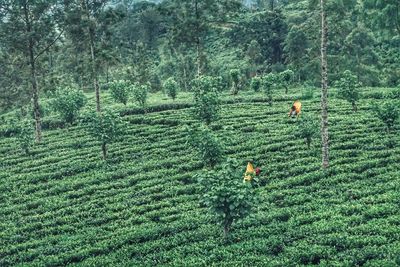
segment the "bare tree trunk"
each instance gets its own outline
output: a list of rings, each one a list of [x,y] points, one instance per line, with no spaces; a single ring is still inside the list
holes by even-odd
[[[400,2],[398,2],[397,7],[396,17],[397,19],[396,28],[399,36],[400,34]]]
[[[90,53],[90,59],[91,63],[93,84],[94,86],[96,98],[96,111],[99,112],[101,111],[100,100],[100,90],[99,86],[97,69],[96,64],[95,46],[94,42],[95,32],[94,26],[92,25],[90,13],[87,1],[85,0],[83,4],[86,12],[87,18],[90,24],[89,27],[89,33]]]
[[[224,227],[223,231],[224,229],[224,238],[226,241],[229,236],[230,226],[230,225],[225,224]]]
[[[199,39],[196,43],[197,59],[196,58],[197,62],[197,76],[200,76],[201,74],[201,61],[200,56],[201,58],[200,52],[200,48]]]
[[[110,64],[106,63],[106,82],[108,85],[109,81],[109,65]]]
[[[357,109],[357,104],[354,102],[352,102],[352,107],[354,112],[357,112],[358,108]]]
[[[31,21],[29,17],[28,4],[29,3],[25,2],[24,7],[24,11],[27,35],[29,36],[28,43],[29,60],[30,68],[30,77],[32,88],[33,104],[33,108],[35,120],[35,126],[36,142],[40,142],[42,138],[41,127],[41,119],[39,103],[39,95],[36,75],[36,71],[34,51],[34,41],[32,35],[32,28]]]
[[[230,233],[231,228],[233,221],[233,220],[230,216],[229,218],[225,218],[224,221],[223,226],[224,240],[227,241],[228,241],[228,240]],[[227,203],[226,202],[224,203],[227,208]],[[227,215],[229,214],[224,214]]]
[[[91,57],[92,73],[92,77],[95,91],[96,97],[96,108],[97,112],[100,112],[101,111],[100,102],[100,90],[97,75],[96,61],[95,57],[94,46],[94,30],[92,27],[90,30],[90,43]]]
[[[35,121],[36,141],[40,143],[42,139],[41,126],[41,119],[39,103],[39,93],[36,76],[36,71],[35,62],[32,57],[33,53],[33,49],[31,50],[30,48],[30,54],[31,74],[31,81],[33,93],[33,105]]]
[[[199,25],[199,18],[198,1],[196,0],[195,2],[195,6],[196,24],[196,35],[197,33],[196,40],[196,50],[197,72],[197,76],[200,76],[201,74],[201,58],[200,43],[199,30],[200,32]]]
[[[107,154],[107,148],[106,143],[103,142],[102,145],[102,152],[103,160],[106,160]]]
[[[188,85],[187,80],[188,80],[187,78],[186,65],[184,61],[183,69],[183,73],[184,85],[185,91],[188,91]]]
[[[328,29],[326,19],[325,4],[325,0],[320,0],[321,10],[321,73],[322,77],[321,86],[322,91],[321,94],[321,113],[322,117],[321,124],[322,149],[322,164],[323,168],[329,168],[329,146],[328,123],[328,101],[327,97],[328,93],[327,57],[327,35]]]

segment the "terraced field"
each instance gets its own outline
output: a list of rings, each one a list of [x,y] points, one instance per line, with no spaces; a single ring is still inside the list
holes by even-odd
[[[2,136],[0,142],[0,266],[61,266],[69,264],[78,266],[153,266],[158,265],[195,266],[286,266],[319,264],[327,266],[400,266],[400,143],[399,128],[389,135],[370,110],[370,105],[382,101],[372,89],[365,89],[358,113],[353,113],[349,104],[333,97],[330,101],[331,167],[324,173],[320,168],[320,139],[315,139],[309,151],[303,141],[294,138],[295,123],[288,120],[287,113],[293,97],[281,98],[270,108],[260,95],[241,97],[237,100],[225,99],[219,124],[212,126],[225,145],[227,155],[242,161],[244,168],[247,159],[256,159],[262,169],[260,193],[262,200],[252,216],[234,225],[232,232],[232,243],[223,243],[221,229],[199,203],[198,186],[192,176],[201,170],[202,164],[187,144],[183,126],[191,121],[189,103],[182,102],[167,104],[154,103],[149,113],[144,116],[134,108],[121,110],[130,128],[121,141],[110,145],[109,159],[106,163],[101,160],[99,144],[91,139],[79,125],[63,128],[51,128],[44,132],[44,142],[34,148],[31,156],[24,155],[14,143],[14,137]],[[316,95],[313,99],[303,101],[303,113],[318,118],[319,100]]]

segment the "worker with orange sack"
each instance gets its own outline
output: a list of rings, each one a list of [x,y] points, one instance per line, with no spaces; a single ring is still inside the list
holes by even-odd
[[[244,182],[250,182],[252,181],[254,177],[259,175],[261,171],[260,168],[256,167],[258,168],[254,169],[253,164],[250,162],[248,162],[245,174],[244,175]]]
[[[301,112],[301,108],[302,106],[301,102],[297,100],[297,101],[294,102],[292,107],[290,111],[288,116],[292,118],[295,116],[298,118]]]

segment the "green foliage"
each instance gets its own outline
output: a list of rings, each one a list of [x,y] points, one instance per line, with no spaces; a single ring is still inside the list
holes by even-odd
[[[144,84],[142,85],[136,85],[134,86],[132,91],[134,99],[139,106],[145,109],[146,108],[147,98],[148,98],[149,86]]]
[[[207,126],[202,125],[195,129],[188,129],[188,142],[192,147],[196,149],[201,160],[206,166],[214,168],[223,158],[223,147],[221,143],[213,133]]]
[[[233,95],[237,95],[239,91],[240,76],[241,74],[239,69],[232,69],[231,71],[230,69],[231,85],[231,91]]]
[[[267,97],[269,105],[272,105],[273,99],[273,91],[275,87],[276,89],[276,84],[278,80],[278,78],[275,74],[271,73],[270,73],[265,76],[262,77],[261,86],[265,93]]]
[[[319,124],[318,120],[313,119],[309,118],[311,117],[303,116],[299,122],[297,124],[297,128],[295,134],[296,137],[299,138],[304,139],[304,140],[307,145],[308,149],[310,148],[312,140],[318,133],[319,131]]]
[[[242,46],[245,44],[250,44],[257,45],[257,50],[259,50],[261,54],[261,58],[268,61],[270,63],[275,64],[279,62],[283,62],[283,46],[286,34],[287,34],[287,25],[283,13],[278,11],[271,11],[263,10],[263,11],[240,14],[240,22],[234,25],[234,27],[228,32],[233,46],[238,47]]]
[[[250,65],[250,72],[253,73],[257,73],[262,63],[262,53],[260,45],[256,40],[252,40],[248,46],[246,50],[246,55],[249,61]]]
[[[125,132],[126,126],[119,115],[109,110],[104,110],[101,112],[93,112],[86,114],[86,115],[82,122],[88,133],[94,138],[101,143],[102,147],[103,159],[106,159],[107,155],[107,145],[113,142],[122,136]]]
[[[357,77],[354,75],[348,70],[346,70],[343,74],[340,80],[336,82],[336,87],[338,87],[339,91],[339,97],[340,97],[348,101],[352,105],[353,109],[353,111],[357,111],[357,102],[359,99],[359,92],[358,90],[359,84],[357,81]]]
[[[261,88],[262,80],[259,76],[256,76],[252,78],[250,85],[251,89],[255,92],[258,92],[260,89]]]
[[[314,95],[315,88],[311,87],[312,86],[308,86],[302,89],[302,95],[301,99],[304,100],[308,100],[313,99]]]
[[[120,81],[115,81],[110,83],[109,86],[110,94],[113,99],[117,102],[126,105],[129,99],[130,91],[130,87],[129,82],[122,80],[118,80]]]
[[[214,170],[198,175],[198,180],[203,189],[202,200],[203,202],[215,216],[217,220],[223,227],[225,240],[228,236],[233,223],[250,215],[252,210],[258,203],[258,199],[255,191],[250,183],[243,183],[244,168],[239,166],[238,161],[229,158],[218,170]]]
[[[261,171],[258,177],[261,187],[256,189],[262,196],[251,216],[233,223],[231,229],[231,244],[221,244],[222,227],[209,220],[213,213],[197,202],[202,198],[199,185],[193,177],[205,166],[195,149],[185,144],[187,136],[180,126],[183,122],[195,124],[187,114],[193,103],[180,104],[162,100],[159,105],[151,105],[152,114],[144,119],[141,108],[132,108],[136,112],[124,113],[123,121],[129,121],[128,130],[119,140],[111,144],[107,164],[99,161],[100,143],[86,132],[87,123],[80,124],[67,130],[58,128],[57,119],[48,116],[44,121],[45,142],[30,150],[37,156],[27,156],[21,153],[15,138],[8,137],[14,130],[9,113],[0,115],[0,176],[3,182],[0,189],[2,225],[11,231],[3,231],[0,262],[0,266],[46,265],[63,266],[70,264],[80,265],[113,266],[128,264],[136,266],[156,265],[183,266],[212,262],[218,265],[277,266],[318,264],[343,266],[398,265],[400,259],[395,252],[400,248],[398,243],[389,242],[396,239],[400,197],[398,193],[400,142],[399,133],[383,134],[376,130],[382,124],[366,106],[355,116],[349,116],[348,103],[330,97],[331,116],[331,157],[334,162],[327,171],[321,171],[320,160],[319,137],[314,137],[309,151],[302,139],[292,136],[303,116],[295,123],[285,123],[287,106],[284,101],[266,110],[258,96],[244,95],[236,99],[223,99],[224,120],[211,124],[218,138],[224,141],[224,153],[241,161],[237,179],[242,183],[247,159],[254,159]],[[303,102],[304,114],[317,118],[320,107],[319,99]],[[380,103],[390,98],[378,100],[369,97],[368,92],[392,92],[386,88],[362,88],[363,103]],[[23,248],[27,240],[36,240],[43,245],[31,247],[28,254]],[[125,245],[127,249],[118,249],[118,258],[109,243]],[[52,241],[64,238],[67,230],[69,239],[53,248]],[[88,235],[95,246],[88,250],[85,241]],[[15,224],[15,215],[26,219],[24,224]],[[223,181],[223,177],[212,176],[216,183]],[[45,214],[37,224],[38,214]],[[85,229],[85,236],[78,230]],[[23,231],[23,236],[14,234]],[[89,101],[94,102],[93,94]]]
[[[214,121],[218,119],[218,115],[220,108],[220,103],[216,78],[208,76],[201,76],[193,80],[193,85],[194,99],[195,104],[194,113],[195,117],[200,120],[207,124],[209,124]]]
[[[373,106],[373,110],[374,110],[376,115],[387,127],[388,131],[390,131],[395,125],[400,115],[399,103],[395,101],[391,100],[392,101],[385,101],[384,103]]]
[[[69,88],[62,89],[56,90],[55,97],[52,102],[52,107],[59,115],[64,122],[71,123],[76,120],[77,116],[78,116],[80,111],[84,106],[86,104],[87,100],[85,96],[81,90]]]
[[[288,89],[289,85],[293,82],[294,74],[295,73],[291,70],[289,69],[279,73],[277,79],[277,83],[278,81],[279,85],[284,87],[285,88],[285,92],[286,94],[288,93]]]
[[[33,147],[35,138],[33,123],[31,120],[27,119],[22,119],[17,125],[17,132],[16,134],[17,142],[22,151],[26,154],[30,154],[30,149]]]
[[[224,81],[223,77],[219,76],[215,76],[217,77],[212,77],[212,81],[214,85],[214,86],[218,92],[223,92],[224,90],[227,86],[226,82]]]
[[[164,89],[168,96],[175,100],[178,92],[179,86],[177,82],[176,82],[172,76],[165,81],[163,85]]]
[[[296,73],[303,74],[302,76],[308,75],[304,71],[305,60],[306,50],[310,45],[309,41],[307,38],[307,34],[300,25],[292,25],[285,40],[284,49],[285,54],[287,58],[287,62],[289,66],[296,70]]]

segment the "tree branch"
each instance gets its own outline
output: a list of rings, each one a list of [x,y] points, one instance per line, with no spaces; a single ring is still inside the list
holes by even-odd
[[[64,28],[55,39],[42,50],[38,53],[37,54],[34,59],[34,61],[36,61],[38,57],[42,55],[45,52],[53,45],[54,45],[55,42],[61,37],[64,32]]]

